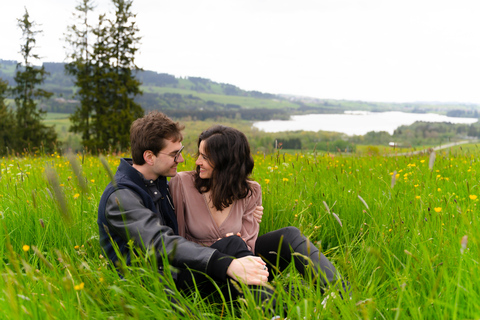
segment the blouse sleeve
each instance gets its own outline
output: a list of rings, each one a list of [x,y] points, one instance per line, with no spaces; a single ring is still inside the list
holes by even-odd
[[[186,232],[185,217],[185,205],[184,198],[185,200],[184,189],[182,186],[182,180],[179,174],[175,175],[177,176],[171,178],[169,182],[169,187],[173,200],[178,226],[178,232],[180,236],[185,237]]]
[[[262,204],[262,193],[260,185],[255,182],[251,184],[252,189],[252,193],[246,199],[245,211],[242,218],[241,236],[245,239],[248,247],[252,252],[255,252],[255,243],[258,236],[259,230],[259,225],[255,218],[254,219],[253,213],[257,206]]]

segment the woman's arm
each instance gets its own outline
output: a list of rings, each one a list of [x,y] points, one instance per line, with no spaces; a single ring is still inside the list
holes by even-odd
[[[252,193],[247,197],[246,202],[245,211],[242,216],[241,237],[245,240],[247,245],[253,253],[255,249],[255,243],[258,236],[259,228],[259,224],[255,218],[254,213],[257,208],[257,206],[261,206],[262,202],[262,193],[260,185],[257,183],[251,183]]]

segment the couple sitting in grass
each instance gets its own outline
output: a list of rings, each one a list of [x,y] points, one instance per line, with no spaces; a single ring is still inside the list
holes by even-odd
[[[283,270],[293,261],[297,270],[303,275],[311,276],[322,289],[336,282],[342,283],[344,290],[347,285],[340,277],[332,264],[297,228],[287,227],[258,236],[262,210],[262,194],[260,185],[248,179],[254,166],[248,142],[244,134],[235,129],[216,125],[199,135],[196,171],[177,173],[177,164],[184,161],[182,154],[182,127],[160,112],[152,112],[132,123],[131,130],[131,141],[132,159],[122,159],[113,182],[106,187],[99,204],[98,219],[101,245],[114,264],[118,260],[117,251],[124,256],[128,264],[131,258],[128,242],[132,240],[137,250],[153,249],[159,268],[159,272],[163,272],[163,261],[168,257],[169,263],[179,271],[172,275],[179,290],[184,290],[196,286],[202,293],[209,294],[215,291],[215,286],[206,277],[210,277],[225,291],[230,278],[249,286],[259,292],[260,299],[269,299],[271,293],[266,284],[273,279],[275,273]],[[237,292],[229,287],[227,297],[236,298]],[[173,177],[168,185],[166,177]]]

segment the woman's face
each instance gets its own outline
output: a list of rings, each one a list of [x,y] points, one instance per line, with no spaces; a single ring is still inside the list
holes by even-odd
[[[201,140],[199,147],[199,155],[195,163],[199,168],[199,174],[200,178],[205,179],[209,179],[212,177],[214,168],[209,161],[209,159],[205,152],[205,142]]]

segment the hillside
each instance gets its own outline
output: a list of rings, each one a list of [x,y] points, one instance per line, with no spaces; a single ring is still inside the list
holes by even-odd
[[[256,91],[245,91],[231,84],[213,82],[209,79],[194,77],[178,78],[172,75],[145,70],[137,72],[137,77],[142,83],[143,94],[135,99],[141,104],[145,110],[160,109],[173,118],[187,118],[197,120],[203,120],[221,117],[231,119],[256,120],[286,119],[292,114],[323,113],[342,113],[346,110],[388,111],[395,110],[409,112],[434,112],[463,117],[467,116],[478,117],[477,111],[480,106],[471,104],[411,103],[382,103],[355,101],[319,99],[289,95],[278,95]],[[65,75],[64,70],[64,63],[44,63],[45,68],[49,74],[43,88],[54,93],[53,98],[41,104],[41,108],[49,112],[66,113],[72,113],[78,103],[75,99],[75,90],[72,77]],[[13,78],[17,61],[0,60],[0,78],[8,81],[10,85],[14,84]]]

